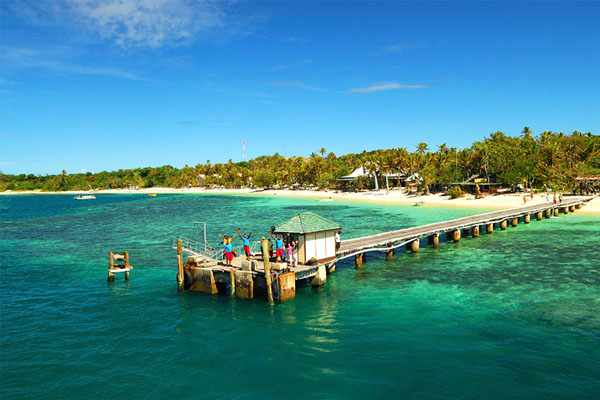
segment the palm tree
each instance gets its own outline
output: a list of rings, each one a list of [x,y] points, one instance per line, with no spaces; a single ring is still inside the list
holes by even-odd
[[[417,150],[417,153],[422,156],[426,153],[425,152],[429,150],[428,146],[425,142],[421,142],[416,146]]]

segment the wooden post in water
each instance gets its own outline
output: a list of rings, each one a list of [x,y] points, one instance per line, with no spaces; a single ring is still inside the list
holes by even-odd
[[[128,251],[124,251],[124,255],[125,269],[130,268],[129,261],[129,255]],[[125,271],[125,281],[129,281],[129,271]]]
[[[554,208],[554,216],[557,217],[559,216],[559,210],[558,208]]]
[[[453,236],[453,240],[455,243],[459,242],[461,238],[461,233],[458,229],[454,231]]]
[[[112,271],[114,267],[114,255],[113,251],[110,251],[109,254],[109,261],[108,278],[108,282],[114,282],[115,278],[114,274]]]
[[[570,207],[569,205],[569,211],[571,212],[575,212],[575,205],[571,205]]]
[[[581,209],[582,208],[582,204],[580,203],[579,203],[575,205],[576,209]]]
[[[431,246],[435,249],[438,249],[439,247],[439,236],[437,233],[429,236],[428,237],[428,244],[433,245]]]
[[[502,220],[500,224],[500,226],[501,230],[505,230],[507,227],[507,220]]]
[[[530,222],[530,215],[528,214],[526,214],[523,219],[525,224],[529,224]]]
[[[479,226],[474,226],[472,229],[472,237],[478,237],[479,235]]]
[[[355,267],[358,269],[360,269],[364,267],[363,265],[363,261],[367,258],[363,256],[366,254],[365,253],[355,254]]]
[[[486,228],[486,232],[489,234],[493,233],[494,227],[492,223],[488,224],[487,224]]]
[[[177,274],[178,292],[180,293],[184,291],[184,276],[183,259],[182,240],[177,238]]]
[[[411,242],[411,253],[417,253],[419,250],[419,239],[416,239]]]
[[[519,217],[515,218],[511,221],[511,225],[512,227],[516,227],[518,224],[518,218]]]
[[[536,220],[538,220],[538,221],[542,220],[542,212],[540,211],[541,212],[537,212],[536,215]]]
[[[563,209],[563,213],[566,214],[570,213],[569,212],[569,208],[568,207],[564,207]]]
[[[274,304],[273,300],[272,287],[271,282],[272,284],[271,271],[269,257],[268,244],[264,237],[261,239],[262,245],[262,250],[264,265],[267,294],[268,301],[272,305]]]
[[[394,256],[394,250],[392,249],[388,249],[386,252],[386,260],[390,261],[393,260]]]

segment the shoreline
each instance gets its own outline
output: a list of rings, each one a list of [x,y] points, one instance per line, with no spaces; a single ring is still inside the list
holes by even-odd
[[[524,205],[523,200],[523,194],[510,194],[490,195],[480,199],[475,199],[473,195],[466,195],[462,198],[454,199],[437,194],[425,195],[406,195],[404,191],[394,189],[389,191],[382,190],[375,192],[340,192],[324,190],[257,189],[216,189],[194,188],[183,189],[155,187],[135,190],[123,189],[99,190],[95,194],[200,194],[277,196],[320,199],[329,200],[339,200],[402,205],[413,205],[417,203],[421,206],[456,207],[467,208],[490,208],[503,209],[516,208]],[[35,191],[12,191],[10,192],[0,192],[0,196],[23,195],[76,195],[89,192],[75,191],[47,192]],[[596,197],[577,212],[588,214],[600,214],[600,197]],[[537,193],[532,200],[528,195],[526,205],[546,203],[545,194]]]

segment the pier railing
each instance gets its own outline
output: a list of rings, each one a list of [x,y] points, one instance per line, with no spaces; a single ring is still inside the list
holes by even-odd
[[[180,240],[182,241],[182,248],[183,252],[189,255],[198,256],[210,260],[221,260],[223,257],[223,249],[218,249],[213,248],[206,244],[202,243],[199,241],[183,237],[175,237],[173,240],[172,248],[176,250],[177,248],[177,241]]]
[[[219,249],[212,248],[209,244],[205,244],[200,241],[180,236],[173,238],[172,248],[176,250],[177,248],[177,241],[182,240],[182,251],[187,254],[190,255],[203,258],[208,260],[218,261],[224,259],[224,251],[221,245]],[[251,242],[250,250],[251,254],[261,253],[261,240],[257,241]],[[239,245],[232,248],[239,254],[243,254],[243,246]]]

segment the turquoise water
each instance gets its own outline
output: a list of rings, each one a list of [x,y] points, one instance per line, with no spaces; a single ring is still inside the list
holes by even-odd
[[[393,261],[386,261],[382,255],[368,257],[364,270],[354,270],[352,261],[342,262],[321,291],[301,286],[294,301],[271,307],[262,300],[246,300],[195,293],[176,293],[175,253],[170,248],[173,235],[200,236],[192,221],[207,221],[211,240],[216,243],[217,233],[232,234],[239,225],[257,235],[301,211],[312,211],[342,224],[346,238],[479,213],[485,210],[381,205],[255,196],[166,195],[153,198],[135,195],[99,195],[95,202],[74,201],[71,196],[0,196],[1,334],[1,397],[5,399],[52,398],[86,399],[143,398],[291,398],[490,399],[600,399],[600,218],[577,213],[462,240],[459,244],[442,243],[439,250],[425,249],[415,255],[398,253]],[[106,283],[107,255],[109,250],[129,250],[134,269],[129,282]]]

